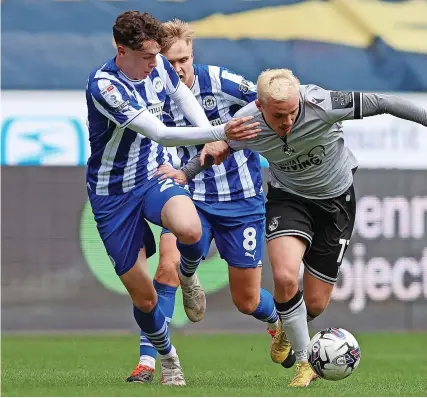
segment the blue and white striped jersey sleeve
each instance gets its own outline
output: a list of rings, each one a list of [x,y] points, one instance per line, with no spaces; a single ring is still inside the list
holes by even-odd
[[[240,105],[244,106],[253,101],[257,98],[257,89],[256,85],[252,82],[246,79],[242,76],[235,73],[225,68],[221,68],[220,76],[221,90],[226,95],[233,97],[234,101]]]
[[[98,110],[101,113],[120,127],[124,128],[141,113],[145,110],[145,107],[141,106],[125,86],[116,81],[105,79],[96,79],[89,85],[88,89],[93,99],[95,106]]]
[[[157,59],[157,69],[165,85],[165,90],[167,95],[173,94],[177,89],[180,83],[179,77],[177,73],[173,67],[167,59],[167,58],[160,54],[158,54]]]

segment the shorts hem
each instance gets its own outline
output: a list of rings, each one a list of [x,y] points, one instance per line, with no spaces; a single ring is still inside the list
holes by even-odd
[[[240,264],[240,265],[235,264],[231,264],[227,262],[227,264],[229,267],[238,268],[255,268],[262,267],[263,265],[263,263],[261,262],[257,264],[253,264],[249,265],[245,264],[245,265]]]
[[[280,230],[270,234],[266,234],[266,241],[268,242],[272,240],[280,237],[289,236],[297,236],[303,238],[308,244],[307,252],[310,248],[312,243],[312,237],[307,233],[303,231],[293,229],[289,229],[287,230]]]
[[[135,264],[138,257],[137,257],[134,263],[130,266],[125,267],[125,268],[120,270],[120,272],[117,271],[115,267],[115,270],[116,273],[119,277],[125,274],[126,272],[130,271],[130,270]]]
[[[338,278],[338,276],[334,278],[323,274],[309,266],[305,260],[303,259],[304,266],[306,271],[311,275],[317,279],[318,279],[326,283],[333,285],[335,285],[336,282]]]

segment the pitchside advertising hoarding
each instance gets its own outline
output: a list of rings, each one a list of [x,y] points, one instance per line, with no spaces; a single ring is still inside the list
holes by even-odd
[[[1,161],[1,165],[50,166],[58,166],[85,165],[90,152],[86,123],[87,115],[85,93],[81,91],[3,91],[2,96]],[[427,134],[422,126],[387,115],[383,115],[359,121],[344,121],[346,132],[346,142],[358,158],[362,168],[427,169]],[[427,94],[398,94],[401,96],[427,109]]]
[[[3,95],[2,148],[2,163],[19,167],[2,167],[2,330],[135,329],[131,308],[124,288],[119,281],[100,241],[85,191],[84,167],[68,167],[85,164],[88,153],[84,98],[83,93],[14,93]],[[355,185],[358,198],[358,209],[355,232],[342,265],[329,309],[312,324],[314,328],[335,325],[357,330],[408,330],[427,329],[427,137],[425,130],[411,123],[378,117],[364,120],[357,130],[348,122],[347,138],[362,164],[356,175]],[[229,294],[227,268],[213,245],[207,259],[199,269],[199,275],[208,294],[208,311],[204,321],[190,326],[178,298],[173,325],[184,330],[263,330],[259,323],[235,311]],[[273,286],[270,263],[264,255],[263,286],[270,290]],[[150,272],[154,273],[159,258],[157,254],[149,260]],[[427,107],[426,97],[415,95],[409,98]],[[153,226],[154,234],[159,237],[159,228]],[[370,121],[382,118],[384,123]],[[266,181],[269,175],[266,169],[264,173]]]

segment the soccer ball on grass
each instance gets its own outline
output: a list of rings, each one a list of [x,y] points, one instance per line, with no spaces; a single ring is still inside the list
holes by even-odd
[[[352,334],[344,329],[340,328],[327,328],[314,335],[309,344],[308,349],[308,359],[311,366],[316,373],[322,378],[329,380],[341,380],[351,375],[358,366],[360,362],[360,350],[358,342]]]

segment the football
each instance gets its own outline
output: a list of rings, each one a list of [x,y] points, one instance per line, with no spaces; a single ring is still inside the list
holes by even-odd
[[[332,327],[323,330],[314,335],[309,344],[308,349],[308,359],[311,366],[316,373],[322,378],[328,380],[341,380],[351,375],[358,366],[360,362],[360,348],[358,343],[354,336],[345,329]]]

